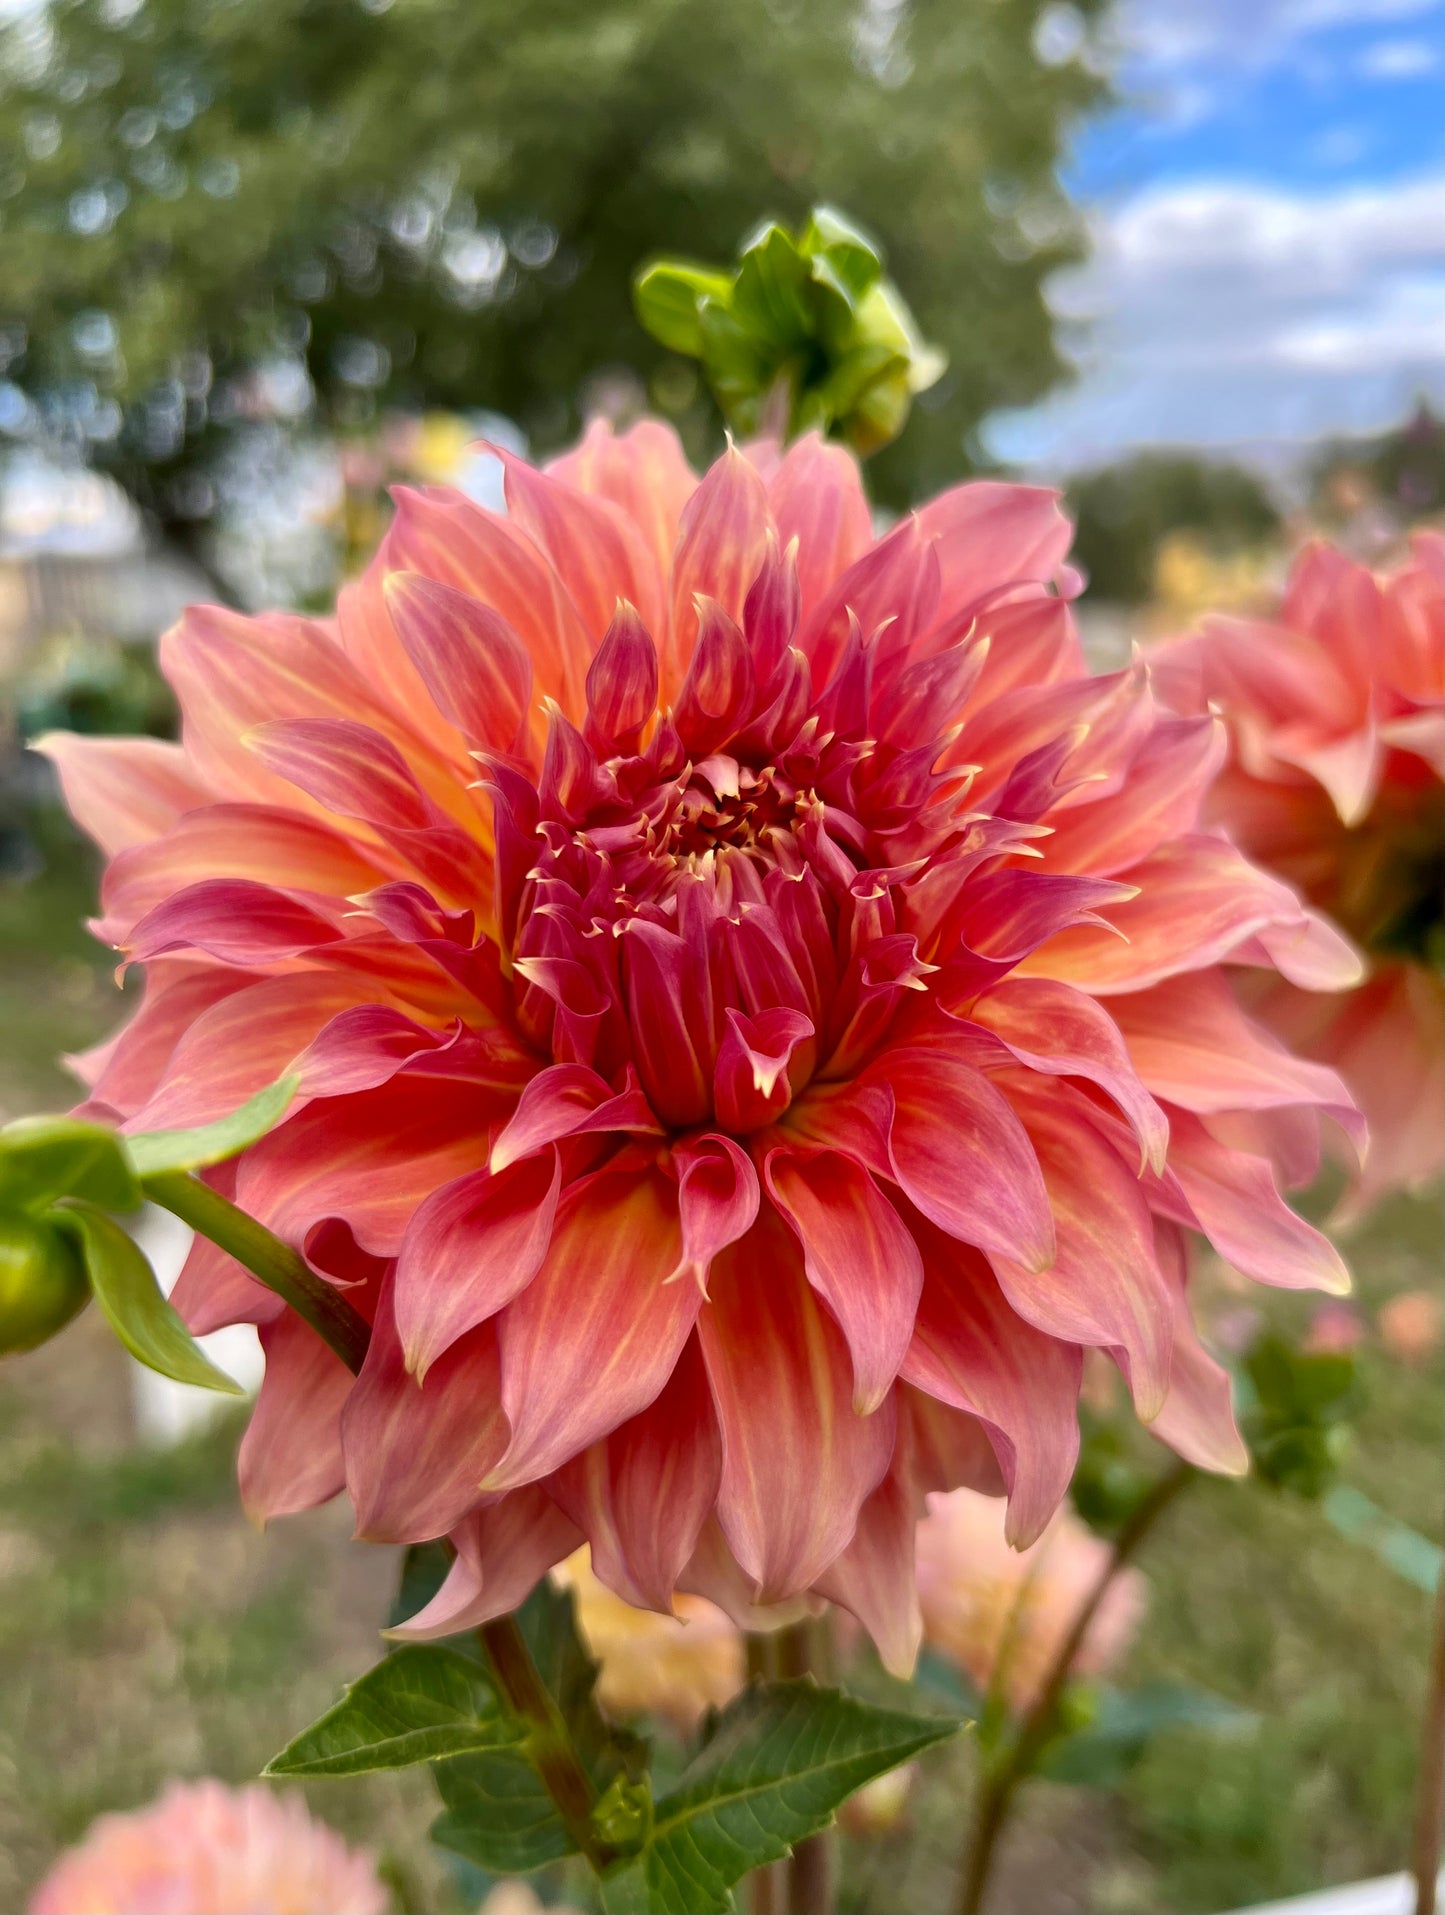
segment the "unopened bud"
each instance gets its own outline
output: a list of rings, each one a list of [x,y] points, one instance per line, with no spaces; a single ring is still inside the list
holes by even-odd
[[[51,1338],[77,1314],[89,1298],[89,1285],[81,1258],[65,1232],[43,1218],[0,1213],[0,1355],[30,1351]]]

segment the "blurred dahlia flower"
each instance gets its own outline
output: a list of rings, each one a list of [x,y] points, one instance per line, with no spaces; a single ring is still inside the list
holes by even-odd
[[[1220,711],[1229,732],[1231,755],[1205,810],[1243,850],[1336,920],[1369,954],[1368,976],[1354,989],[1307,997],[1284,979],[1255,979],[1248,994],[1251,1006],[1289,1046],[1340,1071],[1368,1121],[1371,1144],[1345,1208],[1357,1214],[1390,1187],[1428,1184],[1445,1165],[1445,783],[1445,539],[1420,532],[1408,562],[1380,576],[1323,543],[1306,548],[1293,567],[1276,623],[1222,617],[1152,653],[1155,684],[1180,712]]]
[[[584,1547],[552,1570],[553,1577],[574,1593],[580,1630],[599,1667],[597,1696],[606,1713],[621,1721],[639,1713],[654,1713],[668,1720],[682,1736],[691,1733],[709,1707],[722,1707],[743,1688],[746,1677],[744,1644],[737,1624],[714,1604],[699,1596],[680,1594],[675,1599],[676,1615],[663,1615],[624,1602],[593,1573]]]
[[[1282,884],[1197,822],[1224,745],[1215,721],[1165,713],[1141,664],[1102,679],[1087,674],[1069,613],[1068,528],[1053,493],[991,482],[959,486],[875,538],[855,462],[817,440],[724,455],[699,482],[667,428],[647,422],[620,439],[601,426],[544,471],[507,456],[504,514],[443,489],[403,490],[379,555],[328,620],[195,608],[161,642],[183,715],[183,742],[50,738],[71,808],[110,854],[99,934],[147,971],[145,1001],[121,1034],[84,1061],[94,1110],[140,1128],[200,1124],[294,1069],[299,1102],[215,1181],[340,1285],[373,1327],[360,1379],[234,1262],[200,1242],[175,1293],[194,1330],[256,1321],[268,1370],[239,1461],[245,1502],[265,1518],[350,1492],[361,1537],[395,1543],[450,1534],[456,1565],[410,1633],[440,1636],[506,1612],[585,1538],[598,1576],[629,1603],[668,1611],[675,1588],[706,1595],[736,1617],[812,1591],[854,1612],[900,1669],[918,1638],[911,1536],[923,1493],[964,1484],[1007,1490],[1010,1540],[1038,1537],[1072,1475],[1082,1349],[1111,1351],[1158,1435],[1204,1466],[1244,1468],[1225,1376],[1199,1345],[1184,1297],[1183,1231],[1201,1228],[1236,1266],[1270,1284],[1343,1287],[1337,1253],[1282,1201],[1278,1179],[1305,1171],[1317,1106],[1351,1112],[1334,1072],[1294,1060],[1241,1016],[1221,965],[1276,967],[1300,986],[1340,988],[1359,974],[1354,954]]]
[[[391,1903],[369,1852],[349,1848],[335,1832],[311,1818],[299,1796],[283,1797],[262,1786],[232,1788],[213,1780],[171,1784],[155,1804],[136,1812],[101,1815],[78,1846],[63,1854],[34,1893],[29,1915],[384,1915]]]
[[[964,1489],[928,1498],[928,1510],[917,1531],[917,1570],[925,1641],[965,1672],[982,1693],[995,1684],[1013,1714],[1031,1708],[1084,1600],[1111,1558],[1110,1545],[1093,1535],[1066,1506],[1058,1510],[1039,1539],[1020,1552],[1007,1544],[1001,1506],[993,1499]],[[1132,1640],[1145,1610],[1147,1584],[1141,1572],[1130,1567],[1116,1575],[1089,1627],[1071,1672],[1076,1676],[1100,1676],[1117,1664]]]

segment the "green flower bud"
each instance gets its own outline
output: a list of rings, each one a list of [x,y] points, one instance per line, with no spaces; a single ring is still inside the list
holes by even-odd
[[[91,1295],[83,1261],[66,1231],[44,1218],[0,1213],[0,1355],[30,1351],[54,1336],[82,1309]]]

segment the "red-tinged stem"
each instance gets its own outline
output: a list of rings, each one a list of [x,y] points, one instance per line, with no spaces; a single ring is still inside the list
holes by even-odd
[[[1445,1840],[1445,1573],[1442,1573],[1437,1594],[1430,1665],[1418,1776],[1412,1851],[1412,1866],[1416,1887],[1415,1915],[1435,1915],[1442,1851]]]
[[[1000,1762],[981,1776],[965,1857],[956,1915],[979,1915],[1001,1836],[1020,1786],[1027,1778],[1054,1731],[1059,1703],[1090,1627],[1110,1587],[1174,1500],[1197,1474],[1192,1466],[1180,1461],[1161,1476],[1139,1502],[1117,1536],[1110,1557],[1076,1613],[1069,1630],[1049,1666],[1042,1687]]]
[[[787,1865],[786,1915],[834,1915],[835,1896],[834,1836],[830,1828],[797,1843]],[[777,1643],[778,1674],[784,1678],[811,1676],[827,1681],[832,1672],[832,1643],[826,1614],[820,1618],[802,1621],[778,1633]]]
[[[302,1317],[354,1373],[361,1369],[370,1339],[370,1327],[343,1295],[315,1274],[295,1250],[223,1196],[187,1173],[160,1173],[142,1180],[147,1195],[234,1257]],[[509,1615],[482,1626],[478,1634],[499,1687],[510,1708],[528,1726],[527,1754],[576,1847],[599,1873],[617,1858],[596,1836],[590,1819],[597,1799],[560,1710],[544,1684],[516,1621]]]
[[[481,1625],[477,1633],[500,1689],[512,1712],[528,1725],[527,1754],[574,1843],[599,1875],[617,1857],[597,1839],[591,1820],[597,1796],[582,1765],[561,1712],[543,1682],[515,1619],[508,1615]]]

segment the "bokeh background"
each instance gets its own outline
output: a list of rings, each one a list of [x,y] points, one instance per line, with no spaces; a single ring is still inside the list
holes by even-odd
[[[1435,0],[477,0],[0,0],[0,1120],[72,1101],[59,1057],[102,1036],[122,1007],[107,958],[84,933],[96,872],[24,740],[50,727],[166,733],[174,720],[153,641],[186,600],[324,606],[385,525],[387,484],[444,479],[495,498],[496,465],[468,449],[479,433],[546,453],[590,416],[660,411],[701,458],[721,432],[693,366],[656,348],[630,315],[629,274],[654,251],[724,259],[755,220],[833,201],[869,228],[948,371],[869,474],[886,512],[974,470],[1062,482],[1078,518],[1085,638],[1101,667],[1213,606],[1265,606],[1296,541],[1316,527],[1372,558],[1445,499],[1442,16]],[[1348,1245],[1360,1286],[1350,1306],[1235,1295],[1221,1270],[1207,1292],[1217,1335],[1247,1339],[1262,1308],[1294,1337],[1357,1347],[1366,1394],[1339,1494],[1313,1507],[1219,1484],[1184,1504],[1147,1559],[1151,1605],[1127,1663],[1130,1681],[1191,1682],[1249,1712],[1229,1735],[1177,1727],[1106,1791],[1041,1786],[1011,1837],[995,1898],[999,1910],[1216,1911],[1399,1867],[1405,1848],[1429,1605],[1441,1534],[1441,1204],[1399,1199]],[[254,1534],[240,1517],[230,1473],[238,1426],[146,1387],[91,1314],[38,1356],[0,1370],[0,1908],[19,1907],[40,1870],[100,1810],[146,1801],[169,1775],[249,1776],[369,1658],[397,1573],[389,1551],[349,1549],[337,1511]],[[480,1889],[427,1849],[425,1783],[414,1775],[316,1790],[319,1811],[382,1847],[399,1909],[474,1907]],[[945,1907],[967,1751],[936,1767],[899,1835],[849,1858],[849,1908]]]

